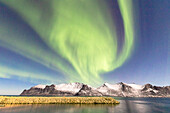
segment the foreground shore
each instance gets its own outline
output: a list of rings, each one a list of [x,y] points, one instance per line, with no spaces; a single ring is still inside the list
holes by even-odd
[[[4,96],[0,97],[0,103],[1,105],[10,104],[118,104],[120,103],[116,100],[110,97],[9,97]]]

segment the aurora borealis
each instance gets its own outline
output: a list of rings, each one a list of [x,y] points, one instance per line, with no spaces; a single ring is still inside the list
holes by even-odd
[[[117,81],[117,71],[121,70],[130,60],[142,53],[137,54],[137,52],[143,50],[138,50],[140,41],[142,36],[140,36],[140,15],[142,15],[140,8],[144,6],[140,5],[145,1],[125,0],[48,0],[0,0],[0,44],[0,52],[2,53],[0,56],[0,78],[5,79],[16,79],[16,80],[28,82],[36,84],[40,83],[44,84],[70,82],[81,82],[93,85],[99,85],[108,80]],[[167,50],[163,55],[167,54]],[[136,61],[136,57],[134,61]]]
[[[4,3],[8,5],[16,11],[37,33],[44,42],[51,49],[61,57],[59,58],[55,55],[51,61],[51,55],[47,57],[48,52],[46,53],[39,53],[35,52],[40,48],[28,48],[22,45],[24,42],[16,42],[16,44],[12,42],[9,42],[9,39],[4,38],[1,40],[8,43],[11,45],[13,43],[13,46],[17,49],[22,48],[23,53],[16,51],[23,55],[27,54],[30,59],[40,62],[39,59],[43,60],[43,66],[52,62],[53,67],[58,69],[65,73],[66,76],[69,77],[70,81],[78,81],[74,78],[78,77],[81,82],[90,83],[95,83],[91,80],[103,81],[102,80],[99,74],[106,72],[111,71],[121,66],[129,56],[131,54],[131,50],[133,46],[133,42],[134,38],[133,34],[134,30],[133,28],[132,5],[132,1],[130,0],[126,2],[119,0],[118,3],[123,21],[124,30],[125,34],[124,39],[122,50],[118,56],[117,51],[118,47],[117,40],[118,37],[116,33],[115,27],[118,27],[114,23],[114,19],[106,5],[106,3],[100,0],[80,0],[75,0],[71,2],[68,0],[64,0],[41,1],[19,1],[17,5],[15,1],[7,1],[5,0]],[[46,9],[45,14],[39,4],[42,4],[42,8],[44,4],[48,4],[51,9]],[[70,67],[66,68],[66,64],[63,63],[63,59],[71,65],[71,69]],[[34,59],[37,55],[38,59]],[[25,5],[26,3],[26,7],[22,7]],[[50,68],[52,66],[47,66]],[[90,80],[89,78],[94,78]],[[20,46],[22,47],[15,47]]]

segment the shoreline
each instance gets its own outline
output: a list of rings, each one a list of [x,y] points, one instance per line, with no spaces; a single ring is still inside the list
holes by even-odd
[[[169,96],[106,96],[108,95],[102,96],[63,96],[49,95],[0,95],[0,99],[2,97],[105,97],[120,98],[170,98],[170,94]]]
[[[4,96],[0,97],[0,106],[1,104],[3,108],[3,105],[12,104],[119,104],[119,102],[111,97],[11,97]]]

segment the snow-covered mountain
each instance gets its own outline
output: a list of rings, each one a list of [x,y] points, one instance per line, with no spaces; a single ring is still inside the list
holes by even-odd
[[[163,87],[153,86],[150,84],[142,85],[132,84],[128,84],[120,82],[121,83],[113,84],[105,83],[99,87],[97,88],[92,87],[88,85],[81,83],[73,83],[65,84],[53,85],[55,84],[49,85],[39,85],[32,87],[28,90],[24,90],[21,94],[22,95],[47,95],[66,96],[110,96],[129,97],[170,97],[170,86]]]
[[[84,84],[77,94],[74,96],[103,96],[103,94],[97,90],[97,89],[92,87],[88,85],[86,85]]]
[[[65,84],[53,85],[55,84],[49,85],[39,85],[32,87],[28,90],[24,90],[21,94],[22,95],[67,95],[69,96],[74,95],[79,92],[79,91],[83,86],[83,84],[81,83],[67,83],[69,84]]]
[[[141,96],[141,91],[143,87],[144,86],[133,84],[127,84],[120,82],[121,83],[113,84],[113,85],[108,83],[104,83],[103,85],[96,89],[99,89],[97,90],[103,93],[103,95],[110,96],[119,96],[124,97],[129,96],[127,97],[133,96],[137,96],[135,97],[140,96]]]
[[[75,94],[82,88],[83,84],[81,83],[71,83],[67,84],[63,84],[55,85],[55,90],[57,90],[65,92],[70,92],[74,94]]]

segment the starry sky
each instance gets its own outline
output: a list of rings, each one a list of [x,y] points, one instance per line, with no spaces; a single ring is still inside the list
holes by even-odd
[[[120,82],[141,84],[142,85],[148,83],[161,86],[170,85],[170,24],[170,4],[169,0],[97,0],[75,0],[71,1],[67,0],[24,0],[20,1],[16,0],[11,1],[7,0],[0,0],[0,95],[17,95],[21,93],[23,89],[29,88],[38,84],[55,84],[75,82],[82,82],[97,87],[105,82],[114,83]]]

